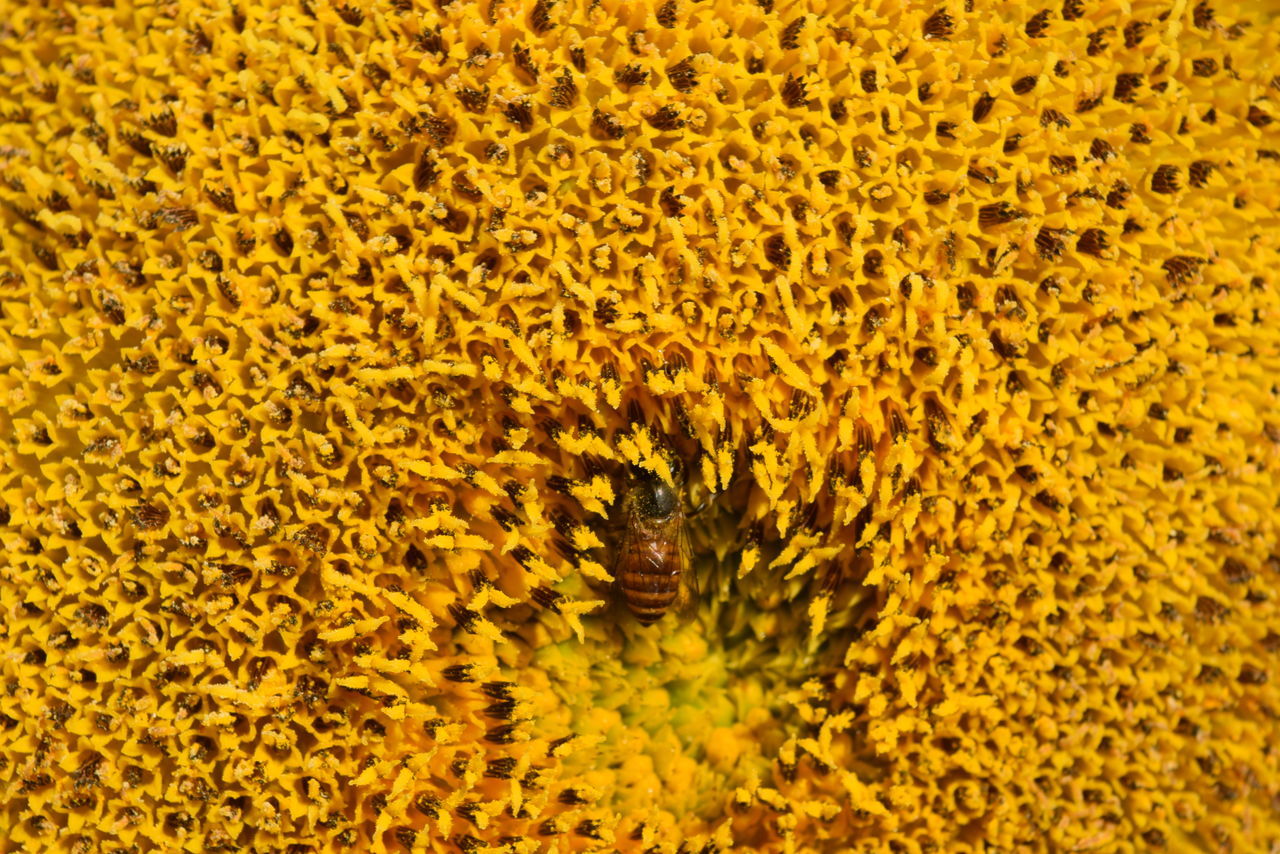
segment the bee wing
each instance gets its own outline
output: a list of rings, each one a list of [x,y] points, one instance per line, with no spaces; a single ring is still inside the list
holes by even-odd
[[[619,524],[611,526],[605,553],[605,567],[612,579],[607,582],[594,582],[595,589],[605,595],[607,603],[605,608],[594,613],[605,618],[607,622],[617,625],[629,616],[629,611],[625,603],[626,596],[622,584],[622,573],[619,569],[623,559],[631,547],[631,533],[629,524]]]
[[[682,524],[678,538],[678,557],[684,570],[680,574],[677,598],[672,608],[680,622],[684,622],[698,613],[699,604],[701,600],[697,576],[692,561],[692,549],[687,531]]]
[[[618,594],[621,588],[619,567],[625,557],[633,548],[636,527],[634,501],[630,500],[629,491],[625,491],[617,497],[608,517],[606,544],[606,569],[613,578],[609,585],[612,592]]]
[[[606,568],[612,577],[612,581],[608,583],[609,591],[615,600],[620,600],[623,594],[621,578],[622,573],[620,568],[625,558],[633,548],[632,543],[633,533],[630,525],[624,524],[615,529],[610,540],[607,558],[608,562]]]

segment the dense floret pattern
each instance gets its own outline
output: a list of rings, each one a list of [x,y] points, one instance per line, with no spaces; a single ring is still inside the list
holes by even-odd
[[[1273,4],[1091,0],[1015,3],[458,0],[0,4],[0,437],[0,851],[999,851],[1280,851],[1277,697],[1280,462],[1280,27]],[[671,478],[681,462],[708,510],[690,523],[700,590],[695,618],[644,629],[621,617],[609,587],[614,506],[628,465]]]

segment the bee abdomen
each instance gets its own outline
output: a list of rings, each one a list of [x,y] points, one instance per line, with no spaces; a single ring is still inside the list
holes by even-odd
[[[626,605],[641,623],[647,625],[655,622],[662,617],[675,601],[679,591],[679,582],[678,573],[664,572],[651,573],[647,572],[621,572],[619,578],[620,585]]]

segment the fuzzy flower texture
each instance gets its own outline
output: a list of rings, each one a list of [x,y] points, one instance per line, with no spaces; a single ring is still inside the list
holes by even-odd
[[[1280,3],[1179,0],[808,0],[396,0],[0,2],[0,852],[991,852],[1280,851]],[[641,626],[613,582],[625,489],[672,482],[688,515],[690,607]]]

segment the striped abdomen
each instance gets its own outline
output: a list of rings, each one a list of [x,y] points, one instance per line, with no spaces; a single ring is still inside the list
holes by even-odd
[[[615,576],[627,606],[642,624],[649,625],[660,619],[677,599],[680,590],[681,576],[685,570],[686,559],[681,541],[683,532],[678,530],[668,537],[665,532],[630,529],[623,538],[615,569]]]

